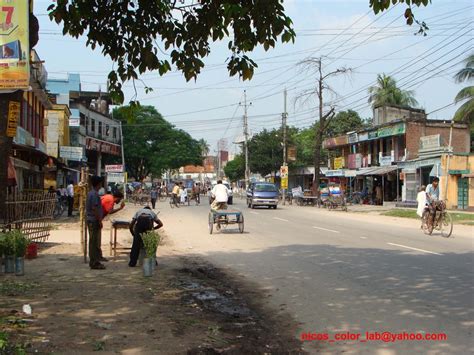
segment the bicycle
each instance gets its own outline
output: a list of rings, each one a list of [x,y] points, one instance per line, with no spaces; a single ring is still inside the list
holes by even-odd
[[[436,207],[434,205],[435,211],[434,217],[428,208],[425,209],[422,215],[422,229],[425,234],[431,235],[434,229],[439,230],[443,237],[448,238],[451,236],[453,229],[453,224],[451,215],[447,212],[445,202],[441,200]]]
[[[56,219],[62,216],[64,213],[68,208],[68,204],[66,199],[61,197],[57,197],[53,213],[53,218]]]

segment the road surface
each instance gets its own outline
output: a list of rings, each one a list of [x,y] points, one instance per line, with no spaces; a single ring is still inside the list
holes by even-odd
[[[473,227],[455,225],[452,238],[446,239],[437,234],[428,237],[422,233],[418,221],[367,214],[359,214],[330,211],[313,207],[281,206],[276,210],[265,209],[248,209],[242,201],[236,198],[234,207],[243,210],[245,217],[245,233],[240,235],[234,225],[222,232],[209,235],[207,223],[209,207],[205,198],[202,205],[171,209],[168,203],[160,203],[157,207],[178,253],[201,255],[218,266],[231,269],[259,286],[272,296],[268,298],[271,307],[288,312],[302,325],[295,336],[301,337],[303,333],[313,333],[312,338],[327,337],[334,342],[324,340],[306,341],[304,346],[308,352],[397,354],[401,353],[458,354],[472,353],[474,346],[472,330],[474,325]],[[412,332],[425,336],[432,333],[446,335],[448,340],[434,341],[399,340],[394,342],[372,341],[363,342],[367,332],[390,332],[406,339]],[[333,339],[336,335],[342,338],[347,334],[355,340],[345,341]]]

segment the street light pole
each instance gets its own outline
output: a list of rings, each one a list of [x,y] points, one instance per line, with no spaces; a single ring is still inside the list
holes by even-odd
[[[244,128],[244,136],[245,140],[244,142],[245,162],[245,176],[246,188],[248,188],[249,184],[250,175],[248,159],[248,124],[247,107],[246,92],[244,89],[244,115],[243,120],[244,120],[243,124]]]
[[[287,91],[285,87],[284,94],[284,111],[282,115],[283,140],[283,166],[286,167],[287,165],[287,156],[286,152],[287,148],[287,128],[286,130],[287,124]],[[286,189],[284,188],[282,192],[283,204],[284,206],[286,203]],[[282,181],[283,180],[281,176],[281,171],[280,173],[280,181]]]

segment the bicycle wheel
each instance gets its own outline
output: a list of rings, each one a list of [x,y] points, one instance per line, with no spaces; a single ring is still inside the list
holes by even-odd
[[[244,232],[244,216],[241,214],[239,217],[238,222],[239,232],[242,233]]]
[[[432,234],[433,230],[433,224],[431,220],[430,222],[431,216],[428,210],[425,210],[422,215],[422,229],[425,234],[430,235]]]
[[[171,199],[170,197],[169,203],[171,208],[174,208],[175,206],[175,202],[172,197]]]
[[[214,217],[213,213],[211,212],[209,212],[208,218],[208,222],[209,234],[212,234],[213,233]]]
[[[451,235],[453,230],[453,225],[452,218],[450,214],[446,212],[444,212],[442,218],[441,216],[442,220],[438,223],[440,223],[440,231],[442,236],[448,239]]]

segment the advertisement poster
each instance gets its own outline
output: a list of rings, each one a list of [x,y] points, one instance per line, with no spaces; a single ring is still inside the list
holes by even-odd
[[[29,43],[28,22],[29,16],[28,1],[22,1],[0,0],[0,90],[7,90],[28,89],[29,85]]]

